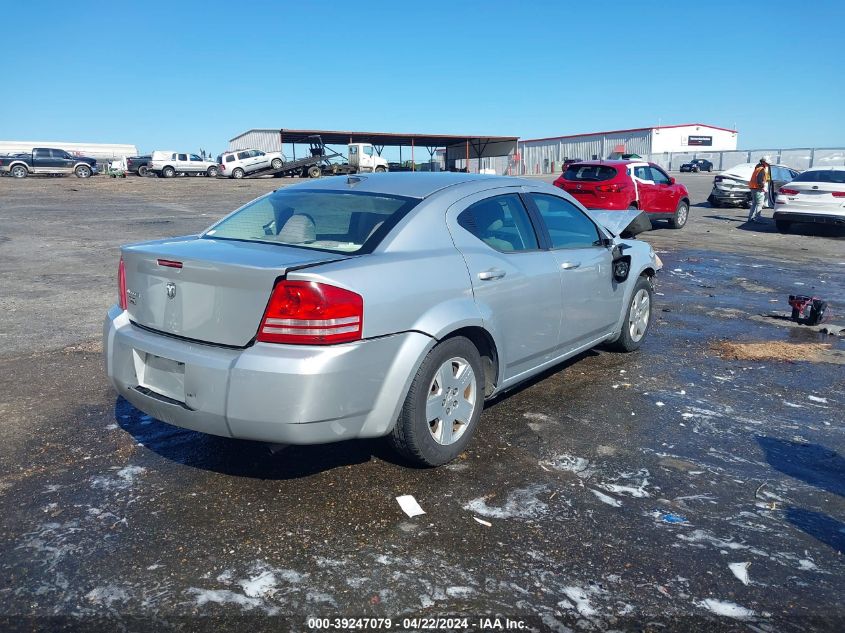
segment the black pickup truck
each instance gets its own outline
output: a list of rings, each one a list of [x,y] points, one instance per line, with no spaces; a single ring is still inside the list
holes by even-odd
[[[31,153],[21,153],[4,156],[0,156],[0,173],[6,173],[13,177],[23,178],[31,174],[40,174],[63,175],[72,173],[81,178],[86,178],[98,174],[97,162],[95,158],[71,155],[65,150],[53,148],[34,148]]]
[[[145,155],[141,156],[134,156],[126,158],[127,166],[127,171],[134,173],[140,176],[147,176],[149,172],[148,168],[151,160],[151,155]]]

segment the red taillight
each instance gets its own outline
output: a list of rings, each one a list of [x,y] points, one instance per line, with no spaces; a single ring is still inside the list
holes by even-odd
[[[125,311],[127,308],[127,293],[126,284],[125,265],[122,256],[119,262],[118,276],[119,294],[119,305],[121,309]]]
[[[627,186],[623,183],[610,183],[612,184],[598,185],[595,187],[596,191],[607,193],[617,193],[623,191]]]
[[[833,191],[835,192],[831,192],[833,197],[836,198],[845,198],[845,191]]]
[[[783,187],[779,189],[779,193],[784,195],[791,196],[798,195],[799,191],[794,189]]]
[[[225,171],[226,168],[225,165],[221,164],[220,163],[219,168],[221,171]]]
[[[157,259],[157,264],[160,266],[172,268],[181,269],[183,266],[182,262],[177,261],[173,260],[161,259]]]
[[[322,345],[348,342],[362,339],[363,301],[361,296],[351,291],[323,283],[300,281],[283,281],[277,283],[272,293],[259,328],[257,340],[261,342],[297,344]]]

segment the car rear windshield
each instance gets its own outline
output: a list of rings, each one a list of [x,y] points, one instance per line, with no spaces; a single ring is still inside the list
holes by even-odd
[[[575,181],[603,181],[613,179],[617,174],[616,168],[604,165],[594,165],[574,164],[568,166],[564,174],[564,179]]]
[[[827,169],[823,170],[809,170],[802,173],[795,177],[792,182],[813,182],[824,183],[845,184],[845,170],[836,170]]]
[[[269,243],[341,253],[369,253],[396,223],[418,203],[417,199],[369,193],[282,189],[250,203],[210,228],[202,237]]]

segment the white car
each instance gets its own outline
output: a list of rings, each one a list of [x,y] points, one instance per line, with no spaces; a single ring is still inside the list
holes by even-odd
[[[147,170],[161,177],[170,178],[179,174],[198,175],[202,174],[211,177],[216,177],[218,173],[218,166],[216,162],[205,160],[196,154],[182,153],[167,151],[154,151]]]
[[[239,179],[250,173],[269,168],[280,169],[285,161],[284,155],[279,152],[266,153],[255,149],[244,149],[225,152],[217,157],[219,173],[224,176]]]
[[[845,166],[828,166],[830,167],[811,168],[801,173],[793,180],[778,190],[773,216],[779,232],[788,232],[793,223],[818,223],[845,226]]]
[[[748,185],[757,163],[744,163],[722,171],[719,175],[715,176],[713,186],[708,202],[714,207],[751,207],[751,191]],[[784,165],[773,164],[769,166],[771,180],[770,189],[765,192],[764,207],[772,207],[776,192],[779,188],[797,176],[799,172]]]

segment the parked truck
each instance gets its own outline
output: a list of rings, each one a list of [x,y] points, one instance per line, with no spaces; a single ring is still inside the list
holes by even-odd
[[[140,176],[147,176],[149,172],[149,165],[151,161],[151,155],[144,155],[140,156],[135,156],[127,157],[126,162],[128,172],[134,173]]]
[[[308,136],[308,151],[304,157],[285,160],[279,165],[279,160],[286,158],[279,153],[277,160],[272,161],[271,166],[239,174],[240,177],[249,178],[271,175],[275,177],[291,176],[317,178],[323,175],[340,175],[364,172],[388,172],[388,163],[375,152],[374,146],[370,143],[352,143],[348,145],[348,162],[338,162],[345,157],[325,145],[319,135]]]
[[[86,178],[98,173],[96,159],[88,157],[71,155],[65,150],[53,148],[34,148],[30,153],[19,153],[6,156],[0,156],[0,173],[6,173],[13,177],[22,178],[32,174],[64,175],[73,173],[80,178]]]

